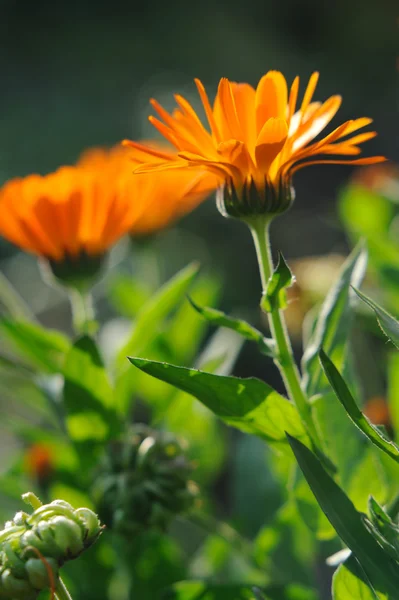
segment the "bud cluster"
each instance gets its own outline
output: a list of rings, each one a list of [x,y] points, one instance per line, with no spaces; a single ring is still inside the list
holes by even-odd
[[[31,514],[19,511],[12,521],[6,522],[4,529],[0,531],[0,599],[17,600],[36,600],[41,590],[57,587],[60,567],[66,562],[78,556],[96,541],[102,529],[96,515],[87,508],[74,509],[69,503],[57,499],[49,504],[40,506]]]
[[[106,525],[122,534],[136,534],[152,528],[164,530],[174,516],[191,508],[197,495],[197,486],[189,479],[193,467],[185,456],[182,445],[172,434],[154,431],[144,425],[136,425],[130,431],[127,440],[113,443],[98,474],[93,491],[99,513]]]

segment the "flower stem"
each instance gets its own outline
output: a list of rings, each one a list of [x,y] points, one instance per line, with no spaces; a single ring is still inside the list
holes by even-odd
[[[320,448],[320,440],[312,418],[310,405],[301,385],[300,374],[295,362],[292,348],[288,334],[282,309],[274,308],[268,315],[270,329],[276,344],[278,354],[275,361],[285,384],[289,397],[296,406],[303,423],[311,440],[316,447]],[[268,282],[273,272],[273,263],[271,254],[269,233],[270,219],[260,219],[252,220],[249,224],[253,237],[257,255],[262,286],[263,294],[265,294]]]
[[[74,288],[69,290],[69,295],[71,306],[73,326],[75,333],[82,334],[90,333],[94,319],[94,311],[92,297],[89,292],[84,292],[78,289]]]
[[[59,580],[57,587],[55,591],[55,596],[57,600],[72,600],[72,597],[69,592],[62,580],[60,577]]]

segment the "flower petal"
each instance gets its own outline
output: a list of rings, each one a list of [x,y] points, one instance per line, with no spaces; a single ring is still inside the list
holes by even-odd
[[[258,167],[264,172],[266,172],[271,164],[283,147],[287,138],[288,132],[287,122],[281,118],[270,118],[265,124],[258,137],[255,150],[256,162]]]
[[[267,121],[272,117],[286,119],[287,97],[287,84],[284,76],[278,71],[270,71],[260,79],[256,92],[256,98],[255,102],[256,106],[256,121],[258,135]]]

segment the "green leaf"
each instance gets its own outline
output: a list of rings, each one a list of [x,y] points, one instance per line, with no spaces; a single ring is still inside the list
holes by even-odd
[[[329,292],[323,304],[312,336],[308,345],[305,350],[302,361],[303,379],[303,386],[308,396],[323,392],[322,379],[322,370],[318,360],[318,354],[322,348],[337,361],[344,362],[345,354],[344,350],[352,318],[352,311],[350,305],[350,286],[359,285],[363,278],[367,260],[367,254],[362,244],[359,244],[348,258],[341,269],[340,276]]]
[[[394,600],[397,596],[397,591],[399,587],[399,573],[398,564],[388,556],[365,526],[362,516],[355,508],[350,500],[341,489],[327,473],[318,459],[311,451],[298,440],[288,435],[289,442],[301,469],[307,481],[322,509],[338,534],[359,561],[366,573],[372,584],[378,592],[387,593],[390,600]]]
[[[126,361],[126,357],[132,354],[140,353],[155,337],[163,321],[184,297],[188,289],[196,277],[199,268],[197,264],[191,264],[180,272],[163,286],[143,307],[140,311],[134,323],[132,332],[128,340],[118,354],[118,362],[119,366],[124,366]]]
[[[285,448],[284,432],[288,431],[303,439],[307,439],[299,416],[295,407],[261,380],[254,378],[243,379],[232,377],[215,375],[194,369],[186,368],[141,358],[129,358],[130,362],[141,370],[194,396],[209,408],[226,423],[243,431],[254,434],[279,447]]]
[[[261,306],[266,312],[270,312],[276,308],[285,308],[287,305],[286,295],[285,290],[292,285],[294,279],[292,273],[287,264],[281,252],[280,251],[277,265],[269,280],[261,302]]]
[[[370,441],[396,461],[399,462],[399,447],[392,442],[383,437],[379,429],[372,425],[365,415],[360,411],[346,383],[333,363],[322,349],[320,353],[320,360],[324,371],[338,399],[344,407],[347,413],[356,426],[367,436]]]
[[[67,356],[64,369],[65,380],[63,394],[64,405],[67,413],[67,428],[71,439],[78,444],[85,444],[91,446],[100,445],[105,441],[116,434],[118,426],[114,405],[113,391],[110,384],[96,344],[89,336],[83,336],[75,342]]]
[[[190,297],[189,299],[190,303],[197,312],[209,322],[213,325],[230,329],[234,331],[246,339],[257,343],[261,352],[266,355],[271,357],[275,357],[275,344],[273,340],[267,338],[258,330],[245,321],[240,319],[233,318],[228,316],[223,312],[219,310],[207,307],[201,307],[194,302]]]
[[[359,297],[374,311],[379,325],[384,334],[385,334],[394,345],[395,347],[399,349],[399,322],[392,316],[375,302],[364,294],[354,287],[354,290]]]
[[[332,588],[333,596],[333,600],[385,600],[387,596],[381,593],[377,594],[372,588],[367,577],[355,557],[352,554],[347,561],[338,568],[334,575]]]
[[[70,342],[68,338],[59,332],[52,330],[48,330],[39,325],[25,321],[19,321],[3,317],[0,320],[0,331],[22,358],[26,360],[37,368],[48,373],[59,373],[66,355],[70,347]]]

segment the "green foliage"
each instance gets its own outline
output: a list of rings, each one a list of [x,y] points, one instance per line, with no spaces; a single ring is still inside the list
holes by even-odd
[[[28,361],[29,364],[48,373],[55,373],[59,372],[64,358],[69,349],[69,342],[67,338],[59,332],[52,330],[48,330],[37,324],[26,321],[14,320],[10,318],[2,317],[0,320],[0,332],[9,343],[20,353],[22,358]]]
[[[322,377],[322,371],[318,359],[319,352],[323,348],[338,364],[342,365],[345,359],[345,349],[349,331],[352,321],[352,312],[350,304],[351,286],[358,286],[363,278],[367,260],[367,252],[361,243],[352,253],[343,266],[338,279],[333,285],[324,302],[316,322],[314,331],[304,352],[302,360],[303,376],[303,386],[309,396],[322,392],[324,388]]]
[[[274,357],[275,353],[275,344],[273,340],[267,338],[258,330],[245,321],[240,319],[233,318],[228,316],[223,312],[219,310],[207,307],[200,307],[190,298],[190,302],[195,310],[210,323],[216,326],[228,328],[236,332],[247,340],[255,342],[258,346],[261,352],[267,356]]]
[[[290,444],[309,485],[326,515],[343,541],[352,551],[361,564],[372,584],[379,592],[386,593],[390,599],[394,600],[399,584],[399,571],[397,565],[378,543],[366,527],[361,514],[357,512],[350,500],[328,474],[314,454],[299,441],[289,436]]]
[[[242,379],[234,377],[219,376],[193,369],[189,369],[145,359],[129,357],[131,363],[143,371],[193,395],[209,408],[227,424],[236,427],[242,431],[256,435],[267,441],[280,450],[286,446],[285,431],[306,440],[307,438],[295,407],[265,383],[255,378]]]
[[[280,251],[277,265],[268,282],[267,287],[263,295],[261,303],[262,308],[267,312],[271,312],[274,308],[284,308],[287,306],[287,302],[285,290],[292,285],[294,279],[290,269],[285,261],[284,258]]]
[[[394,345],[399,350],[399,322],[375,302],[358,290],[356,288],[355,291],[360,298],[374,311],[377,318],[378,323],[380,327],[383,332]]]
[[[396,461],[399,462],[399,447],[395,444],[384,437],[381,433],[379,429],[372,425],[359,409],[346,383],[332,362],[322,350],[319,357],[324,370],[335,392],[338,399],[343,405],[349,416],[358,428],[367,436],[370,441]]]

